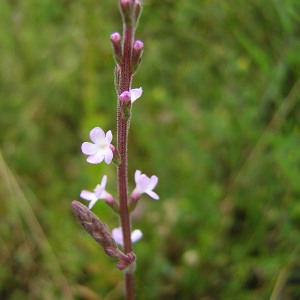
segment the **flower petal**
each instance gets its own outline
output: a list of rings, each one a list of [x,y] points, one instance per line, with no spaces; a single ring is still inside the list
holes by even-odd
[[[96,198],[99,199],[101,199],[101,195],[102,195],[104,189],[103,188],[99,183],[94,190]]]
[[[95,154],[89,156],[87,159],[88,162],[93,164],[97,164],[102,162],[104,158],[104,156],[103,152],[98,152],[100,151],[96,152]]]
[[[95,154],[98,150],[98,146],[92,143],[88,142],[84,142],[81,147],[82,152],[87,155],[91,155]]]
[[[102,179],[101,184],[98,184],[95,189],[95,194],[98,199],[104,199],[105,197],[106,192],[105,189],[107,180],[107,176],[105,174]]]
[[[136,170],[135,175],[135,179],[136,185],[138,181],[141,174],[141,171],[140,170]]]
[[[115,227],[112,231],[112,235],[113,239],[120,245],[123,246],[123,235],[122,228],[120,227],[116,228]],[[135,242],[142,238],[143,234],[142,233],[139,229],[135,229],[137,230],[132,231],[131,236],[131,240],[133,244]]]
[[[158,177],[154,175],[150,178],[149,186],[148,184],[148,189],[150,189],[150,190],[154,189],[158,182]]]
[[[104,159],[106,163],[106,164],[110,164],[113,158],[113,153],[111,149],[109,147],[106,151],[104,158]]]
[[[96,196],[95,193],[85,190],[82,190],[80,194],[80,197],[86,200],[91,201],[98,198]]]
[[[131,236],[131,240],[133,244],[135,242],[142,238],[143,234],[142,233],[139,229],[135,229],[137,230],[132,231]]]
[[[94,205],[98,200],[97,198],[93,200],[89,203],[88,209],[89,208],[90,209],[92,209],[92,208]]]
[[[131,103],[132,103],[137,99],[140,97],[141,97],[143,91],[141,87],[140,88],[132,89],[130,91],[131,99]]]
[[[142,191],[140,192],[145,192],[145,190],[147,190],[150,183],[150,179],[144,174],[142,174],[138,179],[137,184],[138,188]]]
[[[112,133],[110,129],[106,134],[106,140],[108,144],[110,144],[112,140],[113,136],[112,137]]]
[[[123,237],[122,228],[120,227],[116,228],[115,227],[112,231],[112,236],[113,238],[118,244],[123,246]]]
[[[154,192],[151,190],[147,191],[144,192],[149,195],[149,196],[155,200],[159,200],[159,196]]]
[[[105,189],[107,181],[107,175],[104,175],[101,181],[101,188],[102,186],[104,190]]]
[[[93,128],[90,132],[90,139],[91,139],[93,143],[98,144],[103,142],[104,139],[105,141],[105,134],[103,130],[99,127],[97,127]]]

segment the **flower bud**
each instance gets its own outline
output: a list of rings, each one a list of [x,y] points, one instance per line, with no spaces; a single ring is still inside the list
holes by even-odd
[[[131,95],[129,91],[125,91],[119,95],[119,103],[122,115],[122,117],[124,120],[128,120],[130,118],[131,110]]]
[[[123,23],[127,26],[137,25],[139,18],[141,14],[142,8],[141,2],[138,0],[120,0],[120,9],[123,20]]]
[[[121,106],[130,106],[131,102],[131,95],[129,91],[124,91],[124,92],[120,94],[118,98],[119,98],[119,102]]]
[[[133,74],[137,71],[138,68],[141,61],[142,53],[143,53],[144,45],[142,41],[138,40],[136,40],[133,45],[132,57],[131,66],[131,70]]]
[[[135,26],[137,26],[139,20],[140,14],[141,16],[142,7],[141,2],[137,0],[135,0]]]
[[[122,53],[121,36],[121,35],[117,32],[110,34],[110,40],[112,45],[113,51],[114,61],[115,59],[116,64],[121,64],[122,62],[123,55]]]
[[[113,154],[113,158],[112,162],[117,168],[121,163],[121,158],[119,153],[117,149],[111,144],[110,145],[110,149],[112,150]]]
[[[132,24],[132,0],[120,0],[120,8],[121,14],[123,21],[123,23],[127,26],[133,25]]]

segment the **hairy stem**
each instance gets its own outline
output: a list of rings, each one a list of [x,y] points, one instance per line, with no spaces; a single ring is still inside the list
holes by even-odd
[[[126,120],[122,117],[122,113],[120,105],[118,105],[117,122],[117,145],[119,153],[121,159],[121,163],[118,168],[118,187],[120,206],[120,218],[122,230],[123,231],[124,253],[126,254],[132,251],[131,234],[130,214],[128,207],[128,191],[127,158],[128,132],[129,131],[130,119]],[[123,60],[121,65],[121,69],[119,87],[119,96],[122,92],[130,90],[132,77],[131,68],[131,60],[133,40],[133,36],[134,32],[133,27],[124,26],[123,39]],[[126,299],[131,300],[135,299],[134,286],[134,274],[125,272],[125,277]]]

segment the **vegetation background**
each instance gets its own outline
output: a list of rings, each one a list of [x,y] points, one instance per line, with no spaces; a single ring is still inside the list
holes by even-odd
[[[226,0],[143,0],[144,8],[136,37],[144,41],[145,47],[142,64],[134,80],[133,87],[143,86],[144,95],[135,103],[130,133],[129,162],[130,188],[134,185],[133,176],[136,169],[160,177],[156,191],[160,196],[158,203],[144,195],[133,218],[133,227],[142,229],[144,238],[136,244],[134,249],[138,257],[137,288],[138,299],[246,299],[300,299],[300,150],[300,2],[296,0]],[[114,300],[123,299],[122,274],[98,246],[78,225],[70,207],[71,200],[78,199],[81,189],[93,189],[103,175],[108,174],[108,190],[116,195],[116,173],[114,167],[103,164],[96,166],[87,164],[79,148],[82,142],[87,140],[90,129],[98,125],[106,130],[115,128],[116,95],[113,85],[113,61],[109,38],[112,32],[122,30],[117,1],[83,0],[1,0],[0,5],[0,177],[0,298],[9,300],[96,299]],[[102,201],[93,210],[112,228],[118,225],[118,220]]]

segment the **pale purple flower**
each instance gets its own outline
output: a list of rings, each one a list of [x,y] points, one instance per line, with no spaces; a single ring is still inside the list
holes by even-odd
[[[135,198],[139,198],[140,195],[144,193],[148,194],[151,197],[156,200],[158,200],[159,196],[154,192],[153,191],[158,182],[158,177],[154,175],[150,178],[144,174],[142,174],[140,170],[136,170],[135,174],[135,178],[136,186],[133,192],[132,193],[132,197]]]
[[[113,158],[113,152],[111,148],[112,134],[111,130],[110,130],[105,134],[103,130],[99,127],[94,127],[90,132],[90,138],[93,143],[88,142],[84,142],[81,147],[83,153],[87,155],[89,155],[87,159],[88,163],[96,164],[100,163],[104,160],[107,164],[110,164]]]
[[[141,87],[140,88],[132,89],[131,88],[129,92],[127,91],[125,91],[119,95],[119,99],[125,103],[130,99],[127,98],[130,98],[131,105],[137,98],[141,97],[143,91]]]
[[[123,236],[122,229],[123,228],[119,227],[112,230],[112,236],[116,242],[117,243],[122,246],[123,246]],[[137,241],[142,238],[143,235],[142,232],[138,229],[134,230],[133,230],[131,234],[131,239],[132,243],[133,243]]]
[[[101,184],[99,184],[95,187],[94,192],[91,192],[86,190],[82,190],[79,196],[85,200],[90,201],[88,208],[91,209],[94,205],[99,199],[103,199],[105,200],[108,196],[112,196],[111,195],[107,193],[105,189],[107,181],[107,177],[106,175],[102,177]]]

